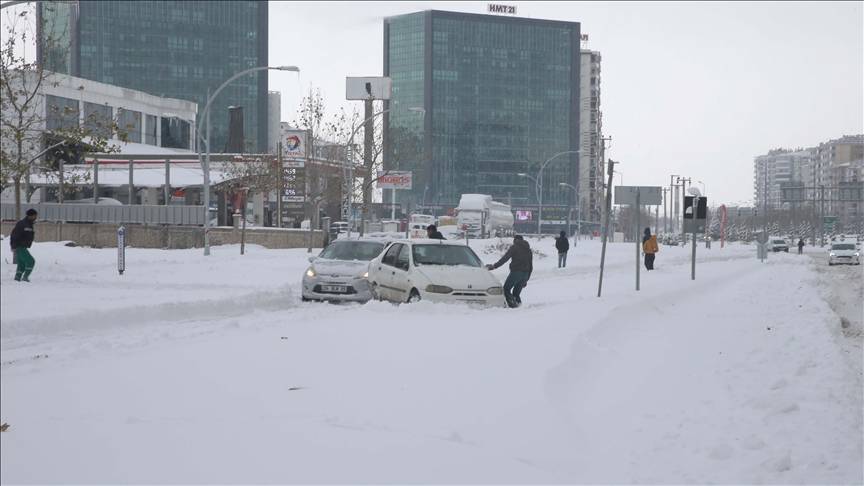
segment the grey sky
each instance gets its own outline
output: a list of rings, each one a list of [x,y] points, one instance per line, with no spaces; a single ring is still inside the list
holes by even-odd
[[[807,146],[844,135],[864,132],[864,11],[862,2],[734,2],[700,3],[676,2],[502,2],[517,6],[518,16],[582,22],[582,31],[590,36],[588,47],[603,54],[601,103],[604,114],[604,132],[614,138],[608,156],[620,162],[625,185],[668,185],[670,173],[682,174],[704,182],[712,202],[732,203],[752,200],[752,158],[773,148]],[[321,88],[330,110],[353,103],[344,101],[345,76],[382,75],[382,18],[392,15],[430,9],[485,13],[486,2],[270,2],[270,65],[291,64],[301,66],[302,76],[271,72],[270,88],[282,92],[283,120],[290,121],[303,92],[311,86]]]

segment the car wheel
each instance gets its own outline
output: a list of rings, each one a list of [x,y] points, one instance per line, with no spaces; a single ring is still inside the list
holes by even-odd
[[[309,302],[312,300],[304,296],[302,296],[301,299],[302,302]]]
[[[412,289],[407,302],[410,303],[415,303],[420,301],[421,297],[419,293],[416,289]]]

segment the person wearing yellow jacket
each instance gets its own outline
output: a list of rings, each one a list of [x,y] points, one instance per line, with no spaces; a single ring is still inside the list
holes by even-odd
[[[647,270],[649,271],[654,269],[654,262],[656,254],[659,250],[656,235],[651,235],[650,228],[645,227],[644,233],[642,241],[642,245],[644,256],[644,263]]]

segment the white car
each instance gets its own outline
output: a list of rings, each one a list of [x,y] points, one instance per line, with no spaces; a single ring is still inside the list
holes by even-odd
[[[302,281],[302,301],[334,301],[365,302],[372,299],[367,277],[369,261],[378,256],[384,248],[386,242],[360,239],[341,239],[333,242],[324,249],[319,256],[310,258],[311,265],[304,274]]]
[[[829,265],[842,264],[851,264],[860,265],[861,251],[857,249],[855,243],[850,242],[848,243],[833,243],[829,251],[828,262]]]
[[[499,307],[506,307],[501,284],[493,274],[485,268],[480,258],[462,242],[424,239],[420,240],[404,240],[391,243],[381,255],[370,262],[368,276],[373,295],[378,299],[396,302],[414,302],[420,300],[427,300],[435,302],[461,302]]]
[[[783,239],[775,238],[777,239],[771,239],[768,244],[768,248],[770,251],[777,252],[783,251],[788,253],[789,249],[788,243]]]

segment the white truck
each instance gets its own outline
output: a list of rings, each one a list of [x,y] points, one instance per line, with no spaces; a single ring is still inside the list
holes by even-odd
[[[427,237],[427,232],[426,228],[430,225],[435,224],[435,217],[431,215],[417,214],[411,214],[409,218],[409,227],[410,231],[409,236],[413,239],[418,238],[422,239]]]
[[[514,222],[513,214],[510,205],[494,201],[491,195],[477,194],[463,194],[457,209],[457,224],[459,228],[465,230],[468,237],[485,238],[493,236],[506,236],[512,234]]]

